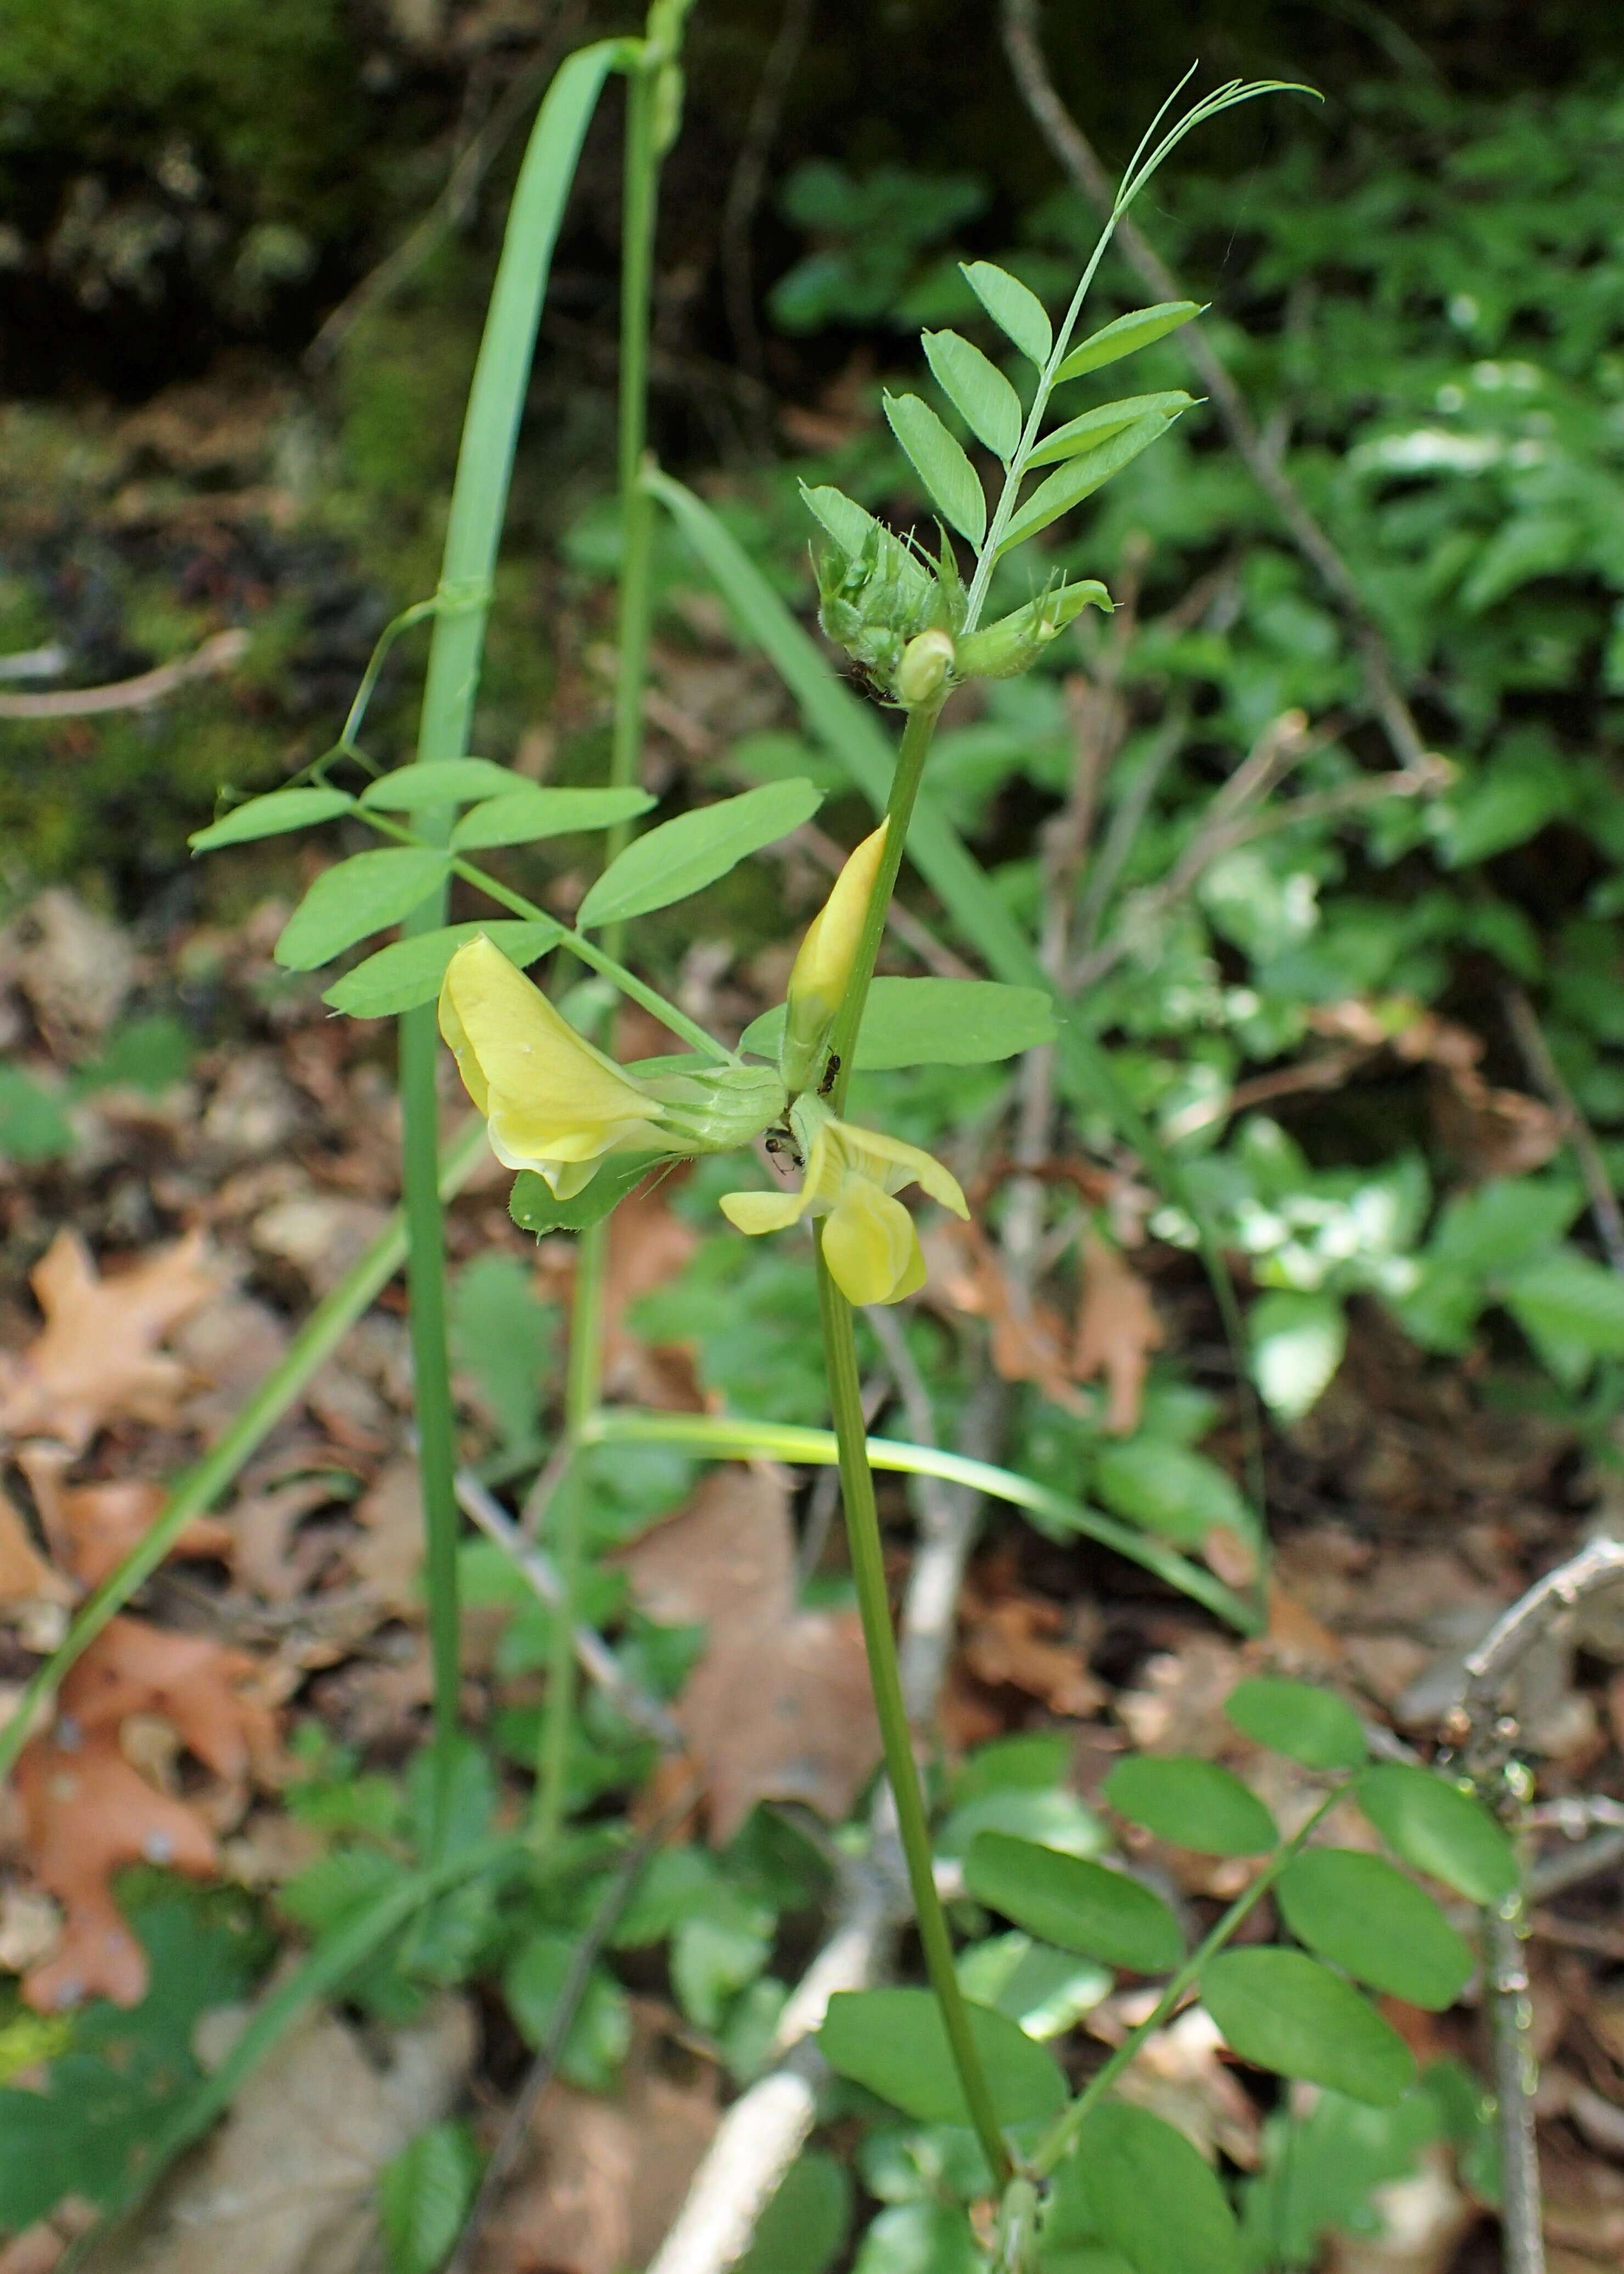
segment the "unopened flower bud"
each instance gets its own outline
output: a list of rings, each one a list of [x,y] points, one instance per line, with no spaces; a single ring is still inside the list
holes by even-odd
[[[889,825],[885,821],[856,847],[844,865],[826,901],[808,927],[790,975],[779,1070],[790,1092],[802,1090],[814,1080],[818,1058],[850,983],[870,899],[881,867]]]
[[[954,663],[954,642],[945,631],[933,629],[916,635],[905,647],[896,675],[897,697],[905,708],[914,709],[932,702],[943,690]]]

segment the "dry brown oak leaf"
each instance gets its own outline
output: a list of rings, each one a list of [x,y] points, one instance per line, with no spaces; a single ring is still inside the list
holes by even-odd
[[[56,1950],[25,1977],[24,1998],[39,2011],[56,2011],[99,1994],[123,2007],[139,2003],[147,1986],[146,1954],[117,1911],[109,1882],[118,1868],[142,1861],[204,1878],[216,1867],[214,1834],[196,1807],[158,1790],[128,1761],[119,1745],[122,1726],[133,1714],[161,1716],[191,1752],[229,1788],[243,1788],[252,1768],[268,1781],[278,1766],[275,1726],[269,1709],[243,1691],[255,1661],[204,1638],[165,1632],[138,1620],[117,1617],[98,1636],[63,1683],[54,1726],[26,1747],[15,1772],[27,1856],[39,1882],[63,1905],[65,1926]]]
[[[119,1478],[73,1486],[65,1480],[71,1458],[63,1447],[46,1441],[37,1441],[19,1452],[19,1463],[36,1499],[43,1528],[56,1560],[83,1588],[94,1587],[114,1569],[147,1534],[169,1497],[165,1487],[151,1480]],[[233,1546],[233,1528],[218,1519],[200,1517],[180,1533],[169,1553],[177,1558],[228,1556]]]
[[[55,1438],[76,1453],[109,1421],[132,1419],[159,1423],[170,1420],[191,1378],[185,1367],[158,1347],[174,1327],[217,1287],[201,1231],[192,1232],[114,1276],[103,1279],[78,1234],[64,1228],[36,1267],[31,1281],[46,1322],[26,1351],[0,1357],[0,1431]]]
[[[1161,1347],[1165,1338],[1147,1284],[1118,1249],[1091,1235],[1084,1244],[1082,1280],[1071,1359],[1071,1371],[1079,1382],[1102,1376],[1107,1389],[1106,1429],[1112,1434],[1129,1435],[1139,1427],[1144,1386],[1151,1352]]]
[[[619,1557],[639,1608],[660,1623],[705,1624],[708,1638],[677,1706],[678,1720],[707,1783],[709,1830],[715,1844],[726,1844],[760,1799],[800,1802],[836,1822],[846,1816],[880,1757],[880,1743],[857,1612],[803,1611],[796,1605],[793,1536],[786,1487],[779,1476],[763,1468],[727,1467],[711,1472],[685,1510],[637,1540]]]

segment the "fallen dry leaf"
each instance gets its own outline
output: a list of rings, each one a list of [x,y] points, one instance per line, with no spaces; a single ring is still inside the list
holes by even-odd
[[[41,1434],[55,1438],[77,1454],[105,1422],[133,1419],[159,1423],[171,1420],[189,1379],[185,1367],[157,1347],[188,1313],[215,1290],[215,1276],[207,1266],[204,1237],[194,1231],[113,1277],[102,1278],[78,1234],[64,1227],[35,1268],[31,1282],[47,1322],[26,1351],[0,1359],[0,1427],[17,1435]]]
[[[476,2262],[477,2274],[614,2274],[648,2263],[674,2218],[718,2124],[715,2069],[701,2064],[691,2082],[674,2080],[655,2066],[660,2018],[658,2010],[640,2002],[634,2006],[635,2044],[614,2101],[556,2087],[540,2104],[530,2133],[539,2169],[517,2181],[485,2227]]]
[[[1065,1331],[1059,1315],[1043,1302],[1026,1302],[1011,1283],[994,1246],[975,1222],[948,1224],[935,1229],[925,1245],[933,1288],[958,1310],[989,1321],[992,1363],[1004,1380],[1034,1382],[1054,1402],[1074,1412],[1085,1408],[1069,1374]]]
[[[879,1758],[880,1743],[857,1613],[803,1611],[795,1605],[793,1536],[786,1485],[775,1472],[735,1466],[713,1470],[684,1510],[643,1536],[619,1556],[640,1609],[662,1623],[705,1623],[708,1639],[678,1704],[678,1719],[707,1781],[710,1835],[718,1846],[730,1840],[759,1799],[797,1800],[837,1822],[846,1815]]]
[[[1151,1352],[1162,1347],[1165,1338],[1147,1284],[1119,1249],[1091,1234],[1085,1239],[1080,1294],[1071,1355],[1071,1373],[1082,1382],[1102,1375],[1107,1386],[1106,1430],[1112,1434],[1129,1435],[1139,1427],[1144,1384]]]
[[[357,1580],[373,1594],[380,1609],[392,1616],[420,1621],[425,1608],[419,1581],[425,1550],[422,1499],[417,1463],[408,1455],[387,1463],[353,1510],[362,1535],[350,1548],[347,1559]]]
[[[39,1882],[62,1903],[65,1917],[61,1940],[24,1980],[24,1997],[37,2009],[52,2012],[98,1993],[124,2007],[139,2003],[146,1989],[146,1954],[124,1924],[110,1893],[111,1874],[126,1864],[144,1860],[202,1878],[216,1868],[215,1837],[195,1803],[171,1797],[141,1776],[120,1749],[123,1727],[138,1716],[161,1716],[190,1751],[239,1794],[252,1767],[268,1778],[277,1761],[274,1724],[267,1707],[242,1693],[255,1662],[204,1638],[167,1633],[130,1617],[111,1620],[65,1677],[53,1728],[28,1743],[15,1773],[23,1817],[25,1850]]]
[[[1011,1687],[1047,1706],[1055,1713],[1082,1719],[1098,1711],[1107,1694],[1089,1668],[1089,1647],[1095,1635],[1063,1605],[1020,1588],[1003,1559],[995,1559],[965,1585],[961,1595],[959,1660],[972,1677],[990,1688]]]
[[[21,1513],[4,1493],[0,1491],[0,1608],[10,1610],[17,1606],[43,1601],[63,1603],[71,1600],[73,1590],[34,1546]]]
[[[55,1056],[73,1058],[96,1043],[115,1020],[136,977],[136,960],[127,935],[64,887],[43,891],[24,909],[11,930],[8,945],[14,951],[17,979]]]
[[[642,1404],[671,1411],[703,1411],[704,1404],[692,1352],[680,1345],[652,1347],[633,1333],[626,1323],[628,1309],[682,1270],[698,1243],[698,1234],[669,1207],[669,1177],[634,1194],[610,1216],[604,1295],[605,1382],[615,1394]]]
[[[91,1588],[114,1569],[146,1534],[169,1497],[165,1487],[153,1481],[125,1478],[72,1486],[64,1480],[71,1458],[63,1447],[40,1440],[19,1452],[19,1463],[34,1493],[54,1557],[81,1587]],[[232,1529],[216,1518],[199,1517],[185,1527],[169,1553],[179,1558],[225,1556],[232,1546]]]
[[[362,2035],[324,2010],[306,2014],[251,2074],[202,2156],[168,2187],[133,2235],[124,2234],[89,2261],[92,2274],[355,2274],[377,2263],[377,2173],[417,2132],[444,2116],[457,2098],[475,2052],[476,2033],[470,2008],[460,1999],[443,1997],[418,2021],[387,2040],[387,2064],[380,2068]]]

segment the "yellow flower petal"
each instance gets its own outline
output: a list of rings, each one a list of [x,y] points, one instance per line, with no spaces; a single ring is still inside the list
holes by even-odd
[[[829,1021],[838,1009],[852,973],[868,907],[883,859],[889,822],[885,821],[860,843],[844,864],[826,901],[808,927],[794,962],[786,990],[791,1026],[798,1025],[797,1013],[809,1009],[815,1020]]]
[[[869,1179],[854,1173],[846,1178],[838,1202],[823,1227],[822,1250],[832,1276],[848,1301],[857,1306],[895,1301],[923,1283],[924,1262],[914,1225],[906,1208]]]
[[[931,1197],[966,1220],[970,1213],[958,1180],[925,1150],[881,1133],[843,1123],[831,1124],[841,1148],[853,1170],[874,1178],[887,1192],[894,1192],[911,1183],[916,1183]]]
[[[747,1191],[723,1194],[718,1204],[726,1219],[742,1232],[752,1235],[786,1229],[799,1220],[805,1208],[805,1194]]]
[[[526,1165],[538,1157],[581,1158],[605,1151],[629,1128],[650,1120],[659,1110],[616,1065],[570,1027],[543,994],[483,934],[459,949],[447,968],[440,996],[440,1026],[474,1103],[503,1129],[508,1151],[524,1151]]]

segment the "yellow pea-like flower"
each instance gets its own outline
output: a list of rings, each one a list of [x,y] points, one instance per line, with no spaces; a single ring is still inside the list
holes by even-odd
[[[539,1171],[560,1199],[571,1197],[589,1182],[603,1156],[614,1152],[658,1152],[676,1149],[664,1126],[661,1104],[612,1060],[584,1039],[486,936],[481,935],[457,950],[447,969],[439,1002],[440,1024],[470,1096],[486,1118],[491,1148],[506,1167]]]
[[[889,822],[885,822],[860,843],[844,864],[826,901],[808,928],[792,969],[788,987],[780,1069],[792,1093],[812,1084],[818,1070],[816,1062],[850,983],[869,902],[883,855]]]
[[[720,1208],[735,1228],[752,1235],[784,1229],[808,1216],[823,1220],[822,1250],[836,1284],[852,1304],[894,1303],[916,1291],[925,1279],[925,1262],[913,1217],[894,1194],[913,1183],[962,1218],[969,1212],[956,1178],[928,1153],[901,1141],[838,1120],[812,1099],[801,1099],[791,1118],[807,1150],[804,1180],[799,1193],[741,1192],[722,1196]]]

